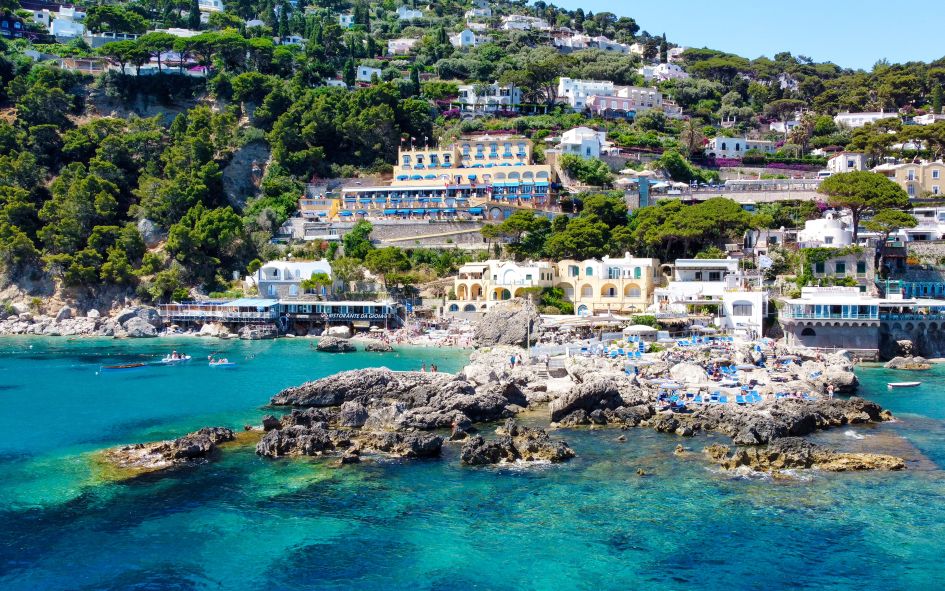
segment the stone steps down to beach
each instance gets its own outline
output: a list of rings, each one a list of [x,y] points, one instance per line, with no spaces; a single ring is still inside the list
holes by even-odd
[[[140,474],[170,469],[192,464],[210,459],[217,452],[219,444],[235,440],[237,436],[231,429],[220,427],[206,427],[177,439],[146,443],[139,443],[105,450],[101,455],[102,459],[117,468]]]
[[[518,424],[512,419],[508,419],[504,425],[496,430],[497,438],[493,440],[487,440],[480,436],[471,437],[463,445],[461,451],[461,460],[464,465],[483,465],[520,462],[544,462],[559,463],[574,457],[575,453],[565,441],[551,438],[544,429],[526,427]]]
[[[787,437],[775,441],[763,447],[740,448],[732,451],[728,446],[716,444],[705,448],[704,452],[710,460],[728,470],[736,470],[743,467],[756,471],[775,473],[783,470],[806,469],[816,469],[833,472],[873,470],[895,471],[905,469],[905,461],[899,457],[881,454],[838,452],[812,443],[797,437]]]

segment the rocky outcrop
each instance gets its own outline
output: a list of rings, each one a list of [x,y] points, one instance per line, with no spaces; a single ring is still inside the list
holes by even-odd
[[[632,387],[626,379],[621,381],[606,379],[598,379],[574,386],[566,395],[553,401],[550,406],[552,422],[559,422],[576,412],[590,413],[596,411],[613,410],[627,405],[620,390],[629,391]]]
[[[927,360],[922,357],[914,356],[898,356],[900,357],[894,357],[883,366],[887,369],[910,370],[926,370],[931,369],[931,365]]]
[[[769,472],[799,469],[816,469],[833,472],[872,470],[903,470],[906,464],[902,458],[882,454],[838,452],[797,437],[788,437],[779,439],[764,447],[756,447],[731,451],[729,447],[716,444],[705,449],[705,453],[711,461],[729,470],[734,470],[744,466],[756,471]]]
[[[390,344],[383,341],[375,340],[364,340],[364,351],[369,352],[392,352],[394,349]]]
[[[124,336],[130,338],[148,338],[157,336],[157,330],[153,325],[144,319],[136,316],[129,319],[122,326],[123,332],[120,336]]]
[[[149,248],[155,247],[161,243],[166,237],[166,236],[154,222],[146,218],[142,218],[137,225],[137,230],[145,244]]]
[[[347,326],[332,326],[327,328],[324,332],[324,336],[329,336],[346,339],[351,337],[351,329]]]
[[[177,467],[209,459],[216,452],[218,445],[235,439],[235,434],[232,430],[221,427],[207,427],[174,440],[136,444],[106,450],[102,455],[105,461],[118,468],[139,473],[153,472]]]
[[[243,340],[261,340],[274,339],[279,335],[277,327],[271,324],[267,324],[265,325],[248,325],[241,328],[238,332],[239,338]]]
[[[539,314],[535,306],[526,300],[518,298],[494,305],[475,324],[474,342],[478,347],[489,347],[499,345],[514,345],[523,347],[530,343],[537,343],[541,329],[541,322]]]
[[[316,349],[321,352],[341,353],[348,352],[352,352],[356,351],[355,346],[345,339],[327,336],[319,339]]]
[[[231,336],[231,331],[222,323],[211,322],[202,325],[195,335],[199,337],[224,338]]]
[[[519,388],[511,383],[495,384],[477,389],[469,382],[447,373],[395,372],[385,368],[372,368],[345,372],[282,391],[271,399],[271,404],[305,407],[336,407],[350,401],[358,402],[368,410],[368,416],[365,424],[368,428],[388,430],[449,428],[456,422],[477,422],[495,420],[511,416],[527,403]]]
[[[574,452],[564,441],[551,438],[544,429],[524,427],[510,418],[503,427],[497,430],[498,439],[486,440],[480,436],[469,438],[463,445],[461,452],[461,462],[468,465],[484,465],[515,462],[549,462],[556,463],[565,461],[575,456]]]

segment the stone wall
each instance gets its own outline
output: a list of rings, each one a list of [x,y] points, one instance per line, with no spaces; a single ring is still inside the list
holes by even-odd
[[[908,251],[910,256],[917,258],[924,264],[937,265],[945,256],[945,241],[919,241],[907,243]]]
[[[945,322],[917,320],[919,321],[905,321],[883,322],[880,333],[880,350],[883,358],[890,358],[899,354],[896,342],[902,340],[910,340],[913,344],[913,353],[926,358],[938,358],[945,357]]]

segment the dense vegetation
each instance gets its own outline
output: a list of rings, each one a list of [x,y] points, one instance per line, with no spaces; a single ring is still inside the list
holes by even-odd
[[[187,289],[226,290],[236,275],[288,251],[271,240],[295,208],[304,183],[314,178],[388,172],[402,141],[448,139],[461,133],[511,129],[536,140],[536,160],[543,160],[542,140],[571,127],[603,123],[554,105],[559,76],[607,79],[619,84],[642,84],[637,68],[646,60],[665,61],[670,42],[641,28],[632,18],[518,2],[493,4],[491,41],[469,49],[453,48],[447,36],[464,28],[469,2],[445,0],[422,6],[424,18],[400,22],[395,1],[302,0],[295,6],[281,0],[236,0],[201,23],[194,2],[87,3],[89,30],[142,34],[137,40],[109,43],[94,51],[81,38],[67,45],[22,39],[0,42],[0,266],[3,282],[49,278],[78,294],[118,288],[151,300],[185,296]],[[891,119],[851,132],[837,128],[830,116],[842,110],[888,110],[912,114],[941,111],[945,63],[878,64],[867,73],[784,53],[752,60],[707,49],[689,49],[682,63],[693,78],[660,83],[660,89],[686,111],[685,121],[645,112],[632,121],[608,123],[609,138],[619,146],[662,151],[655,165],[676,182],[714,182],[718,176],[696,165],[704,138],[718,133],[735,135],[808,109],[799,126],[786,136],[770,135],[783,143],[777,158],[802,161],[812,148],[834,146],[862,149],[875,160],[894,153],[913,154],[916,141],[926,156],[945,154],[945,122],[918,128]],[[550,220],[522,211],[482,232],[517,258],[541,256],[582,258],[629,252],[663,257],[690,256],[738,239],[745,228],[790,225],[813,215],[811,204],[767,206],[752,216],[723,198],[690,207],[671,202],[628,213],[621,199],[608,193],[570,196],[578,215]],[[363,226],[344,246],[337,273],[357,282],[358,268],[370,269],[390,286],[404,286],[444,276],[469,257],[457,252],[374,249]],[[643,57],[586,49],[565,55],[550,47],[547,32],[497,30],[500,17],[512,13],[532,13],[557,25],[645,47]],[[463,122],[450,107],[460,83],[486,84],[495,81],[522,89],[525,113]],[[245,146],[264,145],[273,157],[249,194],[225,195],[222,173]],[[94,77],[26,57],[29,49],[47,56],[101,58],[116,68]],[[607,186],[614,178],[603,162],[563,158],[562,166],[586,185]],[[381,59],[390,38],[419,38],[414,55]],[[337,245],[289,245],[298,255],[337,257]],[[355,84],[355,67],[362,63],[380,68],[383,74],[369,84]],[[102,116],[117,104],[116,112],[165,112],[164,117]],[[199,34],[181,38],[158,30],[173,27],[199,28]],[[346,30],[337,22],[339,12],[352,12],[355,24]],[[324,82],[338,77],[352,89],[325,87]],[[908,219],[880,219],[880,231]],[[7,1],[0,10],[16,11],[16,2]],[[198,64],[195,76],[184,64]]]

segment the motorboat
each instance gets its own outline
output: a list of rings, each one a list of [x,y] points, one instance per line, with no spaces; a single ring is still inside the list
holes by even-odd
[[[226,362],[218,361],[209,361],[209,367],[214,368],[219,368],[224,369],[233,368],[237,367],[237,363],[233,362],[225,361]]]
[[[910,382],[893,382],[886,384],[890,390],[900,388],[908,388],[920,386],[922,382],[915,381]]]
[[[193,358],[189,355],[183,355],[176,357],[172,357],[170,354],[161,359],[159,363],[165,365],[172,365],[187,362]]]

